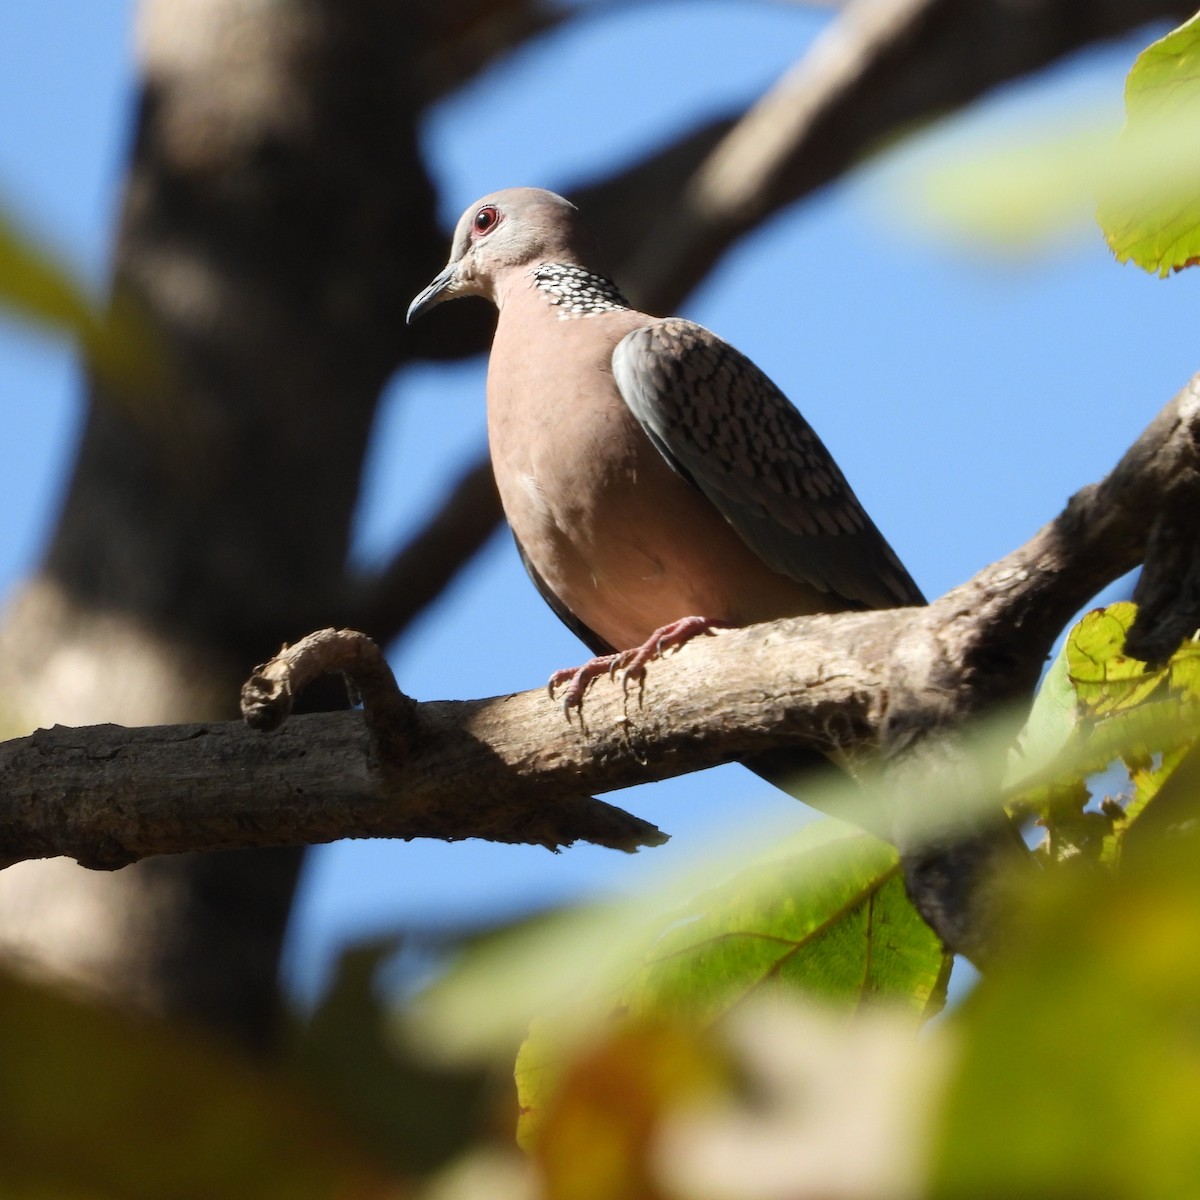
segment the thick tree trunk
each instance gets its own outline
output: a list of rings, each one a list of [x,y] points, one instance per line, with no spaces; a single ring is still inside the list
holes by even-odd
[[[9,734],[48,724],[153,724],[235,717],[240,682],[284,640],[337,619],[345,602],[347,545],[362,459],[379,390],[404,353],[403,307],[439,253],[432,192],[417,153],[403,6],[359,1],[267,6],[242,0],[151,0],[141,13],[143,92],[115,259],[116,282],[145,307],[170,359],[170,381],[152,391],[103,392],[95,385],[76,468],[42,571],[10,601],[0,636],[0,686]],[[0,874],[0,943],[7,957],[156,1011],[194,1017],[260,1047],[270,1040],[275,1005],[275,969],[301,852],[284,850],[169,857],[102,876],[62,861],[22,865]]]

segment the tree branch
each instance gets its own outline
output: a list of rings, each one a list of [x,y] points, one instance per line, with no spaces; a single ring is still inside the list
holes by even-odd
[[[58,726],[0,745],[0,863],[67,855],[87,866],[110,870],[155,854],[320,843],[348,837],[435,837],[453,841],[473,836],[501,842],[541,844],[553,849],[581,840],[628,851],[665,840],[654,826],[584,794],[581,785],[556,772],[539,787],[524,790],[525,773],[498,753],[512,745],[493,746],[496,701],[419,705],[422,746],[402,772],[380,772],[361,712],[294,716],[283,729],[266,736],[239,722],[127,728],[107,725],[73,729]],[[429,770],[439,770],[440,778],[420,780]]]
[[[899,127],[961,106],[1004,80],[1029,72],[1084,45],[1158,18],[1186,16],[1189,7],[1178,0],[1136,0],[1122,4],[1096,4],[1066,20],[1056,16],[1066,0],[1043,0],[1024,7],[984,0],[860,0],[849,4],[796,67],[747,112],[703,125],[620,174],[571,193],[591,218],[626,293],[651,311],[672,311],[737,239],[778,211],[841,174]],[[500,521],[488,463],[480,462],[460,480],[430,524],[377,575],[363,581],[342,620],[386,642],[394,639],[469,559]],[[414,352],[436,358],[484,352],[494,326],[494,314],[481,304],[455,307],[455,319],[443,325],[444,313],[432,317],[433,334]],[[1200,614],[1200,575],[1189,583],[1194,609]],[[526,34],[546,17],[531,9]],[[647,230],[646,213],[664,215]],[[963,55],[964,39],[981,52]]]
[[[794,618],[699,639],[653,667],[645,694],[601,681],[586,698],[586,725],[566,721],[543,690],[477,701],[415,703],[402,696],[359,636],[329,631],[305,640],[264,670],[290,692],[316,669],[367,671],[369,712],[301,716],[266,737],[237,724],[53,729],[0,745],[0,857],[4,862],[66,854],[88,865],[110,868],[148,855],[193,850],[319,842],[358,836],[481,838],[559,846],[580,839],[627,850],[662,840],[656,828],[588,796],[789,745],[829,753],[859,750],[902,759],[989,705],[1029,694],[1055,635],[1067,617],[1097,590],[1155,550],[1158,516],[1200,503],[1200,375],[1158,415],[1106,479],[1075,494],[1062,513],[1018,549],[925,608]],[[381,713],[402,714],[403,736],[369,736]]]
[[[1194,10],[1181,0],[1105,0],[1085,5],[1064,0],[850,0],[796,65],[747,112],[695,129],[678,142],[621,174],[573,193],[610,252],[612,272],[628,296],[650,311],[672,311],[735,242],[778,212],[844,174],[891,137],[965,106],[1000,84],[1035,71],[1094,42],[1115,37],[1157,19],[1183,19]]]

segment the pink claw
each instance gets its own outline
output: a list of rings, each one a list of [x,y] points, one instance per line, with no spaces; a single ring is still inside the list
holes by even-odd
[[[571,709],[581,709],[584,695],[593,680],[604,674],[610,674],[617,668],[621,654],[611,654],[592,658],[577,668],[566,668],[555,671],[548,681],[548,693],[553,700],[557,687],[568,684],[561,700],[564,714],[569,720]]]
[[[548,682],[548,693],[553,699],[557,688],[567,684],[562,700],[563,713],[569,720],[572,709],[581,709],[584,696],[593,681],[604,673],[613,678],[620,671],[623,690],[627,689],[630,681],[641,683],[644,679],[647,664],[664,654],[667,650],[680,647],[697,635],[710,633],[713,629],[730,627],[727,622],[696,616],[688,616],[670,623],[656,630],[639,646],[617,653],[592,658],[579,667],[561,669],[553,673]]]

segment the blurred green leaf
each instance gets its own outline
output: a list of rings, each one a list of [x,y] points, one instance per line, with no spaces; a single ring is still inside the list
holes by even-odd
[[[151,333],[149,324],[128,290],[117,287],[108,303],[94,298],[51,253],[18,228],[9,215],[0,208],[0,303],[16,316],[73,338],[98,376],[122,392],[146,390],[165,371],[161,351]]]
[[[1146,784],[1149,793],[1143,805],[1140,798],[1134,802],[1144,809],[1123,840],[1122,859],[1156,853],[1159,842],[1164,836],[1177,836],[1183,831],[1196,828],[1200,820],[1200,742],[1193,742],[1192,746],[1164,756],[1162,764],[1156,771],[1151,769],[1152,778]]]
[[[821,861],[821,872],[839,867],[822,856],[846,853],[846,848],[818,852],[819,841],[856,847],[860,829],[829,819],[797,842],[796,818],[750,829],[731,823],[717,845],[691,856],[681,869],[665,873],[658,887],[626,899],[596,903],[548,915],[508,932],[500,932],[468,948],[439,980],[417,998],[406,1017],[414,1037],[439,1053],[463,1059],[511,1059],[536,1016],[553,1014],[556,1038],[568,1038],[573,1027],[584,1041],[608,1015],[665,931],[703,903],[711,903],[714,881],[728,880],[742,872],[749,881],[760,871],[786,889],[778,903],[798,915],[816,906],[818,891],[828,883],[817,879],[806,853],[811,849]],[[947,836],[947,829],[969,828],[977,814],[995,814],[1000,804],[992,765],[1006,754],[1018,726],[1007,710],[977,724],[966,737],[956,734],[955,753],[971,752],[983,764],[978,771],[933,777],[914,772],[911,782],[926,802],[910,817],[910,837]],[[893,773],[865,773],[857,781],[834,773],[806,784],[806,797],[816,809],[836,812],[862,825],[877,825],[895,798]],[[860,895],[837,934],[831,933],[822,950],[846,952],[837,939],[858,920],[858,939],[869,926],[863,915],[871,909]],[[814,975],[814,987],[826,994],[834,979],[851,980],[854,972],[831,964],[824,979]],[[910,910],[888,907],[901,890],[889,877],[878,881],[889,916]],[[861,941],[851,953],[851,961],[865,962],[860,953],[868,944]],[[793,857],[790,866],[778,866],[782,851]],[[868,989],[885,978],[871,975]],[[926,995],[918,990],[914,1002],[922,1004]],[[915,928],[901,924],[906,938]]]
[[[714,1101],[675,1108],[649,1158],[656,1177],[673,1200],[908,1200],[923,1195],[929,1127],[943,1092],[954,1045],[944,1026],[917,1034],[908,1015],[885,1005],[850,1014],[776,990],[753,996],[727,1016],[706,1041],[726,1057],[726,1087]]]
[[[1192,1199],[1200,1179],[1200,1139],[1195,1135],[1200,1096],[1200,849],[1195,837],[1157,840],[1155,850],[1118,876],[1066,868],[1047,873],[1016,902],[1008,953],[994,966],[953,1024],[963,1058],[944,1105],[937,1140],[936,1196],[990,1198],[1025,1196]]]
[[[376,1200],[401,1194],[393,1178],[363,1151],[338,1122],[290,1085],[244,1062],[198,1033],[169,1029],[0,975],[0,1195],[28,1200],[83,1198],[90,1200],[268,1200]]]
[[[1184,760],[1189,756],[1193,748],[1189,742],[1175,747],[1163,753],[1157,767],[1148,758],[1143,765],[1131,766],[1130,779],[1133,790],[1125,809],[1125,820],[1127,828],[1123,830],[1122,843],[1132,832],[1136,822],[1142,819],[1150,803],[1157,801],[1166,784],[1175,774]]]
[[[800,832],[788,852],[743,871],[722,886],[702,894],[678,913],[652,945],[639,969],[615,997],[615,1009],[642,1017],[667,1015],[707,1025],[763,985],[784,985],[849,1010],[880,998],[910,1007],[921,1018],[941,1008],[946,957],[937,938],[918,915],[905,893],[896,849],[872,837],[831,822],[819,822]]]
[[[414,1038],[448,1056],[505,1058],[515,1052],[535,1016],[552,1015],[556,1039],[569,1040],[574,1029],[585,1039],[619,1005],[634,1001],[623,990],[640,981],[642,1003],[656,984],[643,970],[664,932],[721,899],[722,888],[711,894],[712,881],[745,872],[743,884],[731,881],[725,894],[729,909],[712,915],[713,921],[755,920],[775,922],[793,944],[782,952],[790,982],[811,971],[814,989],[827,996],[833,988],[855,986],[854,1001],[876,992],[914,987],[913,1004],[936,1008],[936,992],[928,987],[927,974],[937,975],[943,961],[939,953],[925,957],[936,943],[901,896],[892,852],[841,821],[825,820],[802,832],[771,828],[729,835],[717,852],[699,856],[653,892],[548,914],[472,945],[415,1003],[407,1018]],[[759,976],[721,979],[725,964],[718,955],[706,966],[693,957],[686,973],[694,1000],[703,1007],[724,986],[752,987]],[[821,806],[877,810],[875,799],[864,802],[862,788],[845,780],[831,780],[821,792]],[[955,796],[964,815],[997,804],[993,796]],[[829,875],[856,865],[859,872],[846,889]],[[746,943],[772,941],[773,931],[744,929]],[[875,953],[882,957],[863,975],[839,958],[862,967]],[[804,921],[812,942],[795,945]],[[847,905],[837,922],[831,905]],[[899,968],[909,953],[916,969]],[[755,900],[752,880],[764,879]],[[828,930],[815,928],[823,919],[830,922]],[[731,930],[730,943],[744,935]]]
[[[906,896],[895,849],[834,821],[821,821],[803,830],[783,853],[756,864],[670,914],[631,975],[606,998],[607,1017],[602,1021],[669,1022],[676,1028],[705,1028],[764,988],[780,988],[851,1011],[877,1000],[911,1011],[915,1022],[941,1009],[951,960]],[[522,1138],[527,1141],[557,1086],[568,1050],[553,1016],[534,1024],[516,1063]]]
[[[1074,231],[1087,229],[1092,223],[1097,188],[1111,159],[1114,131],[1088,115],[1061,115],[1040,121],[1035,131],[1024,125],[1007,133],[986,135],[965,146],[956,138],[951,148],[925,151],[890,176],[888,207],[916,228],[940,240],[952,239],[1006,254],[1038,252],[1057,244]]]
[[[714,1039],[666,1020],[615,1024],[598,1030],[595,1040],[571,1060],[548,1108],[534,1125],[531,1112],[522,1108],[518,1139],[537,1164],[546,1196],[587,1200],[665,1200],[651,1151],[661,1123],[670,1117],[713,1098],[729,1082],[726,1058]],[[518,1060],[518,1079],[523,1070]]]
[[[297,1024],[292,1049],[294,1061],[314,1087],[380,1154],[407,1173],[431,1171],[464,1151],[479,1133],[494,1096],[493,1079],[482,1070],[433,1064],[424,1060],[398,1035],[393,1006],[381,997],[377,973],[399,946],[399,938],[386,938],[357,945],[342,953],[333,981],[310,1018]]]
[[[30,238],[19,231],[8,217],[0,214],[0,300],[19,315],[31,320],[77,334],[81,340],[101,322],[99,307],[86,297],[84,291],[46,251],[34,246]]]
[[[1200,154],[1196,151],[1200,117],[1200,14],[1145,49],[1132,66],[1125,87],[1126,125],[1118,132],[1088,114],[1047,114],[1034,125],[1027,120],[1005,134],[977,135],[969,145],[954,137],[950,149],[920,150],[908,164],[883,176],[891,181],[889,207],[940,240],[950,237],[1009,253],[1036,251],[1061,243],[1069,233],[1097,220],[1114,255],[1163,276],[1200,259]]]
[[[1199,14],[1146,48],[1138,57],[1127,79],[1125,93],[1127,120],[1116,149],[1115,173],[1096,213],[1107,241],[1119,261],[1132,261],[1145,270],[1164,276],[1200,260],[1200,154],[1197,150],[1197,134],[1200,129],[1200,18]]]
[[[1004,785],[1008,788],[1018,788],[1031,778],[1043,772],[1070,744],[1075,734],[1079,716],[1076,691],[1070,676],[1067,646],[1065,641],[1038,687],[1026,721],[1017,736],[1015,745],[1009,756]]]

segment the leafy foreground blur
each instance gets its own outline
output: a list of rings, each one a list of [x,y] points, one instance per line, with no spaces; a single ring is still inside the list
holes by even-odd
[[[1194,639],[1154,670],[1122,654],[1134,608],[1121,603],[1085,616],[1048,674],[1010,760],[1005,795],[943,796],[915,778],[931,812],[970,814],[1004,802],[1038,834],[1037,871],[1011,883],[1008,928],[987,975],[957,1010],[928,1025],[944,1001],[951,963],[905,897],[894,850],[833,820],[782,837],[760,832],[647,897],[543,916],[515,927],[457,939],[448,971],[422,995],[402,1006],[382,998],[377,974],[393,947],[378,943],[349,952],[325,1001],[297,1026],[288,1069],[251,1065],[205,1040],[0,976],[0,1197],[28,1200],[124,1200],[417,1197],[427,1200],[883,1200],[1015,1197],[1194,1200],[1200,1189],[1200,644]],[[1108,198],[1100,216],[1115,252],[1157,273],[1200,262],[1200,177],[1191,136],[1200,112],[1200,17],[1148,49],[1129,78],[1127,148],[1143,166],[1135,187]],[[119,370],[136,338],[122,321],[94,310],[55,267],[10,235],[0,218],[0,261],[14,281],[0,296],[28,316],[69,328]],[[831,782],[818,806],[855,815],[865,799]],[[1005,728],[976,733],[980,762],[992,761]]]
[[[0,1022],[23,1035],[0,1040],[0,1195],[27,1197],[465,1197],[676,1198],[680,1200],[1033,1196],[1192,1197],[1200,1175],[1200,847],[1198,843],[1200,642],[1187,642],[1169,663],[1151,670],[1121,653],[1134,606],[1120,603],[1089,614],[1076,628],[1046,681],[1011,766],[1010,807],[1040,829],[1039,871],[1012,888],[1011,923],[995,965],[958,1009],[927,1025],[943,1001],[950,963],[906,899],[891,848],[833,820],[704,862],[651,897],[553,914],[458,943],[451,967],[432,987],[399,1009],[381,997],[376,974],[393,947],[375,944],[347,954],[330,995],[298,1028],[287,1076],[239,1061],[219,1047],[7,980],[0,981]]]
[[[1118,132],[1089,112],[1065,113],[1037,123],[1023,122],[1008,132],[945,139],[941,150],[918,152],[902,169],[884,176],[893,183],[886,196],[888,208],[933,235],[1007,256],[1053,251],[1077,231],[1093,232],[1093,216],[1117,259],[1162,277],[1200,263],[1200,169],[1195,132],[1200,122],[1200,18],[1200,14],[1151,44],[1138,56],[1126,80],[1124,126]]]

